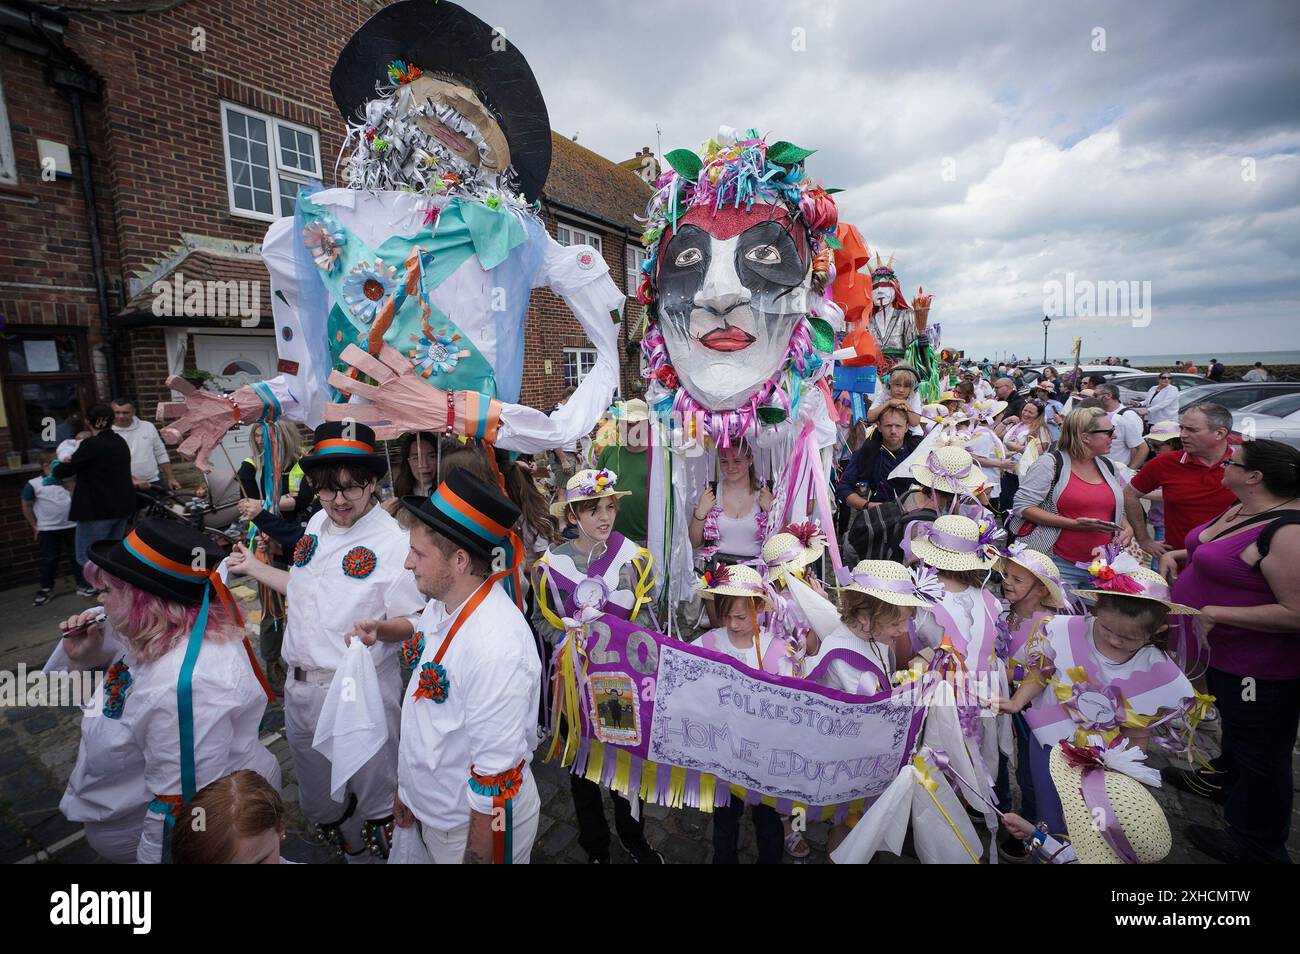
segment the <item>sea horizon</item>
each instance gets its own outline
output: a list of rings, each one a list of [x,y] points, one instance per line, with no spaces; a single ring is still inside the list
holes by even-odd
[[[1300,364],[1300,350],[1280,350],[1275,351],[1258,351],[1242,353],[1203,351],[1194,351],[1177,354],[1136,355],[1113,354],[1118,359],[1127,358],[1131,365],[1139,367],[1173,365],[1178,361],[1194,361],[1202,371],[1207,370],[1210,358],[1216,358],[1226,366],[1251,365],[1258,360],[1266,366],[1273,364],[1281,365]],[[1081,359],[1082,364],[1098,363],[1093,359],[1100,357],[1104,361],[1106,354],[1097,355],[1086,351],[1086,344]],[[1073,355],[1054,355],[1051,360],[1073,363]],[[1030,363],[1041,363],[1040,355],[1027,355]],[[1010,353],[998,352],[998,359],[1009,359]],[[968,351],[967,358],[983,358]]]

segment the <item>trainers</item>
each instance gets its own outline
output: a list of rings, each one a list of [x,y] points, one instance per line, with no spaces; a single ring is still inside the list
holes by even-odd
[[[52,590],[48,589],[40,589],[33,599],[33,606],[41,606],[48,602],[52,597]]]
[[[96,597],[99,591],[93,587],[88,585],[86,586],[80,586],[76,588],[77,595],[82,597],[91,598]]]

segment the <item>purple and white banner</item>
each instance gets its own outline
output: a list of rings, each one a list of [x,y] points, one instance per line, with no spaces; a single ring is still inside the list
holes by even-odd
[[[660,802],[671,786],[665,779],[674,769],[686,804],[695,804],[700,792],[717,791],[716,805],[726,802],[727,783],[745,788],[750,798],[765,797],[780,805],[839,806],[876,797],[892,782],[910,753],[924,713],[919,683],[868,698],[827,689],[805,680],[769,675],[741,665],[731,657],[673,639],[608,615],[589,625],[586,641],[586,678],[579,693],[583,741],[574,769],[592,776],[586,765],[593,749],[600,749],[600,783],[621,789],[634,789],[649,801]],[[650,763],[657,767],[658,785],[640,784]]]

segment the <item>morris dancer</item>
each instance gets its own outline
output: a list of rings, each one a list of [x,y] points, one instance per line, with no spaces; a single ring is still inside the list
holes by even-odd
[[[386,467],[384,454],[375,452],[373,430],[362,424],[326,423],[316,429],[314,449],[300,464],[318,492],[323,509],[312,517],[294,552],[288,572],[257,561],[241,546],[231,560],[231,572],[249,576],[287,596],[287,620],[282,653],[287,669],[285,688],[285,733],[292,753],[302,813],[318,830],[321,838],[352,863],[387,858],[397,773],[397,740],[401,690],[396,647],[385,646],[372,650],[388,731],[387,743],[349,780],[342,802],[331,797],[331,762],[313,747],[315,732],[335,672],[343,663],[351,623],[358,618],[415,618],[426,602],[403,566],[409,547],[407,534],[376,501],[377,484]]]
[[[60,807],[67,819],[84,823],[87,841],[102,858],[115,863],[157,863],[168,860],[164,848],[165,831],[200,788],[229,773],[244,768],[254,769],[278,791],[282,778],[277,760],[259,741],[258,730],[268,699],[274,698],[247,645],[234,601],[215,571],[223,555],[209,539],[192,529],[170,521],[144,520],[122,540],[92,542],[88,551],[87,579],[99,592],[107,616],[97,623],[99,610],[88,610],[65,621],[67,634],[46,669],[107,669],[106,680],[82,719],[79,754]]]
[[[617,476],[611,469],[585,469],[572,476],[551,512],[577,530],[577,538],[549,548],[537,561],[533,575],[538,613],[537,628],[549,644],[559,648],[567,631],[578,633],[566,620],[588,622],[607,612],[654,630],[656,626],[648,599],[655,583],[649,552],[613,529],[620,499],[631,492],[616,490]],[[599,785],[574,773],[569,779],[579,826],[579,842],[592,863],[608,864],[610,839]],[[627,797],[611,790],[618,836],[635,863],[663,864],[663,856],[649,845],[644,836],[644,819],[635,817]],[[576,731],[577,727],[565,725],[565,731]]]
[[[414,638],[418,660],[403,703],[397,798],[393,808],[398,826],[415,829],[434,864],[529,863],[540,815],[540,799],[530,766],[538,740],[536,718],[541,688],[541,665],[530,628],[519,607],[499,582],[514,572],[524,557],[522,541],[512,529],[521,511],[499,491],[464,470],[453,471],[430,498],[405,496],[403,522],[410,525],[410,551],[406,562],[421,593],[430,599],[414,632],[408,620],[359,620],[352,632],[368,645]]]

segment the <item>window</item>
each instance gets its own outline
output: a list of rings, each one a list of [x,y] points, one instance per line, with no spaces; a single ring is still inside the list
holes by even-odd
[[[4,96],[3,83],[0,79],[0,183],[17,184],[17,172],[8,116]]]
[[[230,209],[234,214],[269,220],[294,214],[298,189],[319,179],[319,143],[316,131],[227,103],[222,103],[222,125],[226,159]]]
[[[628,296],[634,297],[640,284],[641,272],[641,267],[647,255],[644,249],[629,245],[626,249],[626,257],[627,279],[626,290]]]
[[[559,244],[567,246],[585,244],[589,245],[598,251],[602,251],[601,238],[599,234],[577,227],[561,223],[557,227],[557,240]]]
[[[4,347],[0,351],[0,372],[3,376],[3,392],[13,446],[19,451],[55,448],[60,441],[74,436],[82,427],[83,409],[94,402],[91,368],[84,332],[12,327],[4,335]]]
[[[566,387],[577,387],[596,365],[597,355],[596,349],[565,348],[564,353],[564,375]]]

